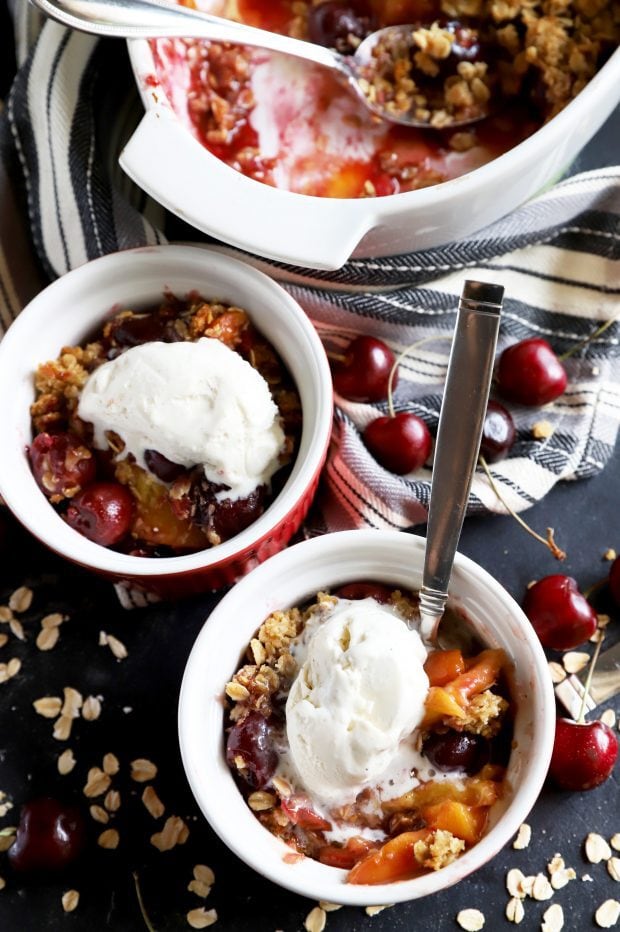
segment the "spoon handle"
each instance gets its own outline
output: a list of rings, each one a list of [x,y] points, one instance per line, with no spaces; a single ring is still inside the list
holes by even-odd
[[[448,595],[448,586],[478,456],[492,376],[504,288],[498,285],[466,280],[461,296],[448,367],[434,455],[423,582],[420,592],[421,636],[427,642],[436,640],[437,627],[443,613]]]
[[[134,39],[166,37],[204,38],[214,41],[253,46],[293,55],[333,69],[343,70],[339,56],[323,46],[271,32],[162,0],[34,0],[35,4],[50,17],[69,27],[97,35]]]

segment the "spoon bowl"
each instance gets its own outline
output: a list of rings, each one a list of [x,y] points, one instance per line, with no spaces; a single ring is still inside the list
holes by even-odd
[[[430,125],[451,128],[475,122],[486,116],[486,109],[479,107],[470,111],[457,110],[453,115],[445,109],[440,123],[433,124],[431,111],[425,111],[413,97],[410,106],[397,106],[391,95],[384,100],[383,94],[376,94],[376,76],[384,86],[389,63],[385,61],[392,49],[400,55],[411,47],[411,37],[416,28],[412,25],[389,27],[375,31],[365,38],[353,56],[347,56],[325,46],[275,33],[162,0],[32,0],[45,14],[66,26],[95,35],[131,39],[143,39],[167,37],[196,38],[261,48],[293,56],[327,68],[346,81],[363,103],[378,117],[386,121],[403,125],[426,128]],[[377,50],[382,50],[382,74],[377,73]]]

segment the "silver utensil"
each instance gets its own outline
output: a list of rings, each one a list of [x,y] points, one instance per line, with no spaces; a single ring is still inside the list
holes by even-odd
[[[162,0],[32,0],[46,15],[69,27],[96,35],[130,39],[168,37],[201,38],[214,41],[257,47],[294,56],[324,67],[344,78],[367,108],[386,121],[412,126],[428,128],[428,122],[416,120],[414,112],[395,113],[375,100],[371,100],[364,91],[364,78],[373,61],[372,48],[385,36],[400,33],[405,37],[410,36],[414,26],[409,25],[390,27],[373,32],[361,42],[354,55],[346,56],[320,45],[271,32]],[[447,116],[441,128],[465,125],[478,121],[487,114],[481,112],[470,118],[449,121]]]
[[[447,602],[449,582],[479,451],[491,383],[504,289],[501,285],[466,280],[461,296],[442,403],[434,455],[423,581],[419,594],[420,634],[426,643],[437,644],[439,625]]]

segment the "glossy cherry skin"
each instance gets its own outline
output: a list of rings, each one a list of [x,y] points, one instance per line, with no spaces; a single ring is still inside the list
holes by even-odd
[[[378,462],[388,470],[396,474],[403,475],[420,468],[429,457],[432,446],[432,438],[429,430],[424,421],[411,412],[400,412],[393,417],[385,416],[377,418],[366,427],[363,433],[364,443]]]
[[[516,433],[514,422],[510,412],[497,401],[489,400],[483,426],[480,453],[488,463],[493,463],[505,458],[513,445]]]
[[[564,718],[557,718],[554,746],[549,772],[550,776],[559,787],[566,790],[579,791],[589,790],[603,783],[612,773],[618,754],[618,738],[609,726],[599,720],[581,723]]]
[[[79,810],[73,806],[66,805],[51,797],[44,797],[27,802],[22,807],[15,840],[8,852],[8,857],[12,867],[18,872],[45,871],[57,871],[76,860],[84,846],[86,834],[85,822]]]
[[[564,393],[567,383],[567,374],[562,364],[547,341],[539,338],[531,338],[519,342],[509,347],[501,353],[497,375],[497,381],[500,394],[507,400],[529,406],[540,406],[555,400]]]
[[[336,49],[343,54],[350,54],[354,52],[356,46],[350,42],[350,36],[360,40],[364,38],[376,27],[376,21],[366,3],[355,0],[348,3],[336,2],[336,0],[328,0],[315,6],[310,6],[308,13],[308,36],[311,42]]]
[[[584,596],[579,590],[576,581],[572,578],[558,573],[543,578],[528,589],[523,605],[523,610],[532,624],[541,642],[545,647],[561,650],[569,650],[588,640],[597,631],[597,614]]]
[[[335,590],[334,594],[340,599],[355,601],[361,599],[372,598],[377,602],[381,604],[386,604],[390,602],[391,596],[393,589],[379,583],[367,582],[352,582],[344,585]]]
[[[376,338],[365,336],[360,336],[351,341],[345,352],[343,360],[334,361],[332,365],[333,384],[337,393],[350,400],[360,402],[373,402],[387,399],[389,376],[395,361],[394,355],[387,345]],[[391,387],[396,388],[399,373],[395,372]]]
[[[51,435],[45,432],[37,435],[30,446],[29,455],[32,471],[38,486],[47,497],[54,497],[54,501],[74,495],[94,480],[96,472],[96,462],[91,452],[79,437],[69,432],[63,432]]]
[[[264,787],[274,774],[278,761],[278,756],[272,742],[270,726],[268,720],[258,712],[250,712],[244,719],[233,726],[227,739],[226,754],[227,762],[252,788],[257,789]],[[245,766],[241,770],[237,767],[235,762],[237,758],[241,758]]]
[[[436,768],[443,772],[462,770],[469,774],[477,772],[489,758],[488,742],[482,737],[464,732],[448,731],[444,733],[431,733],[424,742],[423,753]]]
[[[613,600],[620,607],[620,557],[616,557],[611,566],[609,574],[609,587]]]
[[[133,515],[133,497],[124,485],[114,482],[94,482],[73,499],[65,514],[66,521],[74,529],[90,540],[103,546],[111,546],[117,543],[128,534],[131,527]]]

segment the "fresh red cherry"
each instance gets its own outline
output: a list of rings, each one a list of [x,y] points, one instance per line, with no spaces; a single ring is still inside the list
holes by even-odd
[[[529,406],[540,406],[557,399],[565,390],[567,383],[567,374],[562,364],[547,341],[539,338],[531,338],[519,342],[505,349],[500,357],[497,378],[500,393],[507,400]]]
[[[384,400],[387,396],[390,373],[395,361],[394,355],[387,345],[376,338],[365,336],[359,336],[352,340],[346,350],[343,358],[332,363],[333,388],[342,396],[353,401],[362,402],[370,402]],[[399,373],[395,372],[392,381],[392,388],[396,387]]]
[[[53,871],[60,870],[78,858],[84,846],[86,831],[83,816],[76,807],[63,804],[50,796],[29,801],[22,806],[15,840],[7,853],[12,867],[18,872],[45,871]]]
[[[584,596],[579,590],[576,581],[572,578],[558,573],[544,577],[529,588],[523,604],[523,610],[532,624],[541,642],[545,647],[561,650],[569,650],[588,640],[597,631],[597,614]]]
[[[549,773],[554,782],[563,790],[582,791],[594,788],[608,779],[614,767],[618,754],[618,738],[610,727],[601,721],[577,722],[564,718],[559,718],[556,723],[555,739]]]
[[[70,526],[90,540],[103,546],[110,546],[119,542],[130,531],[133,514],[133,497],[125,486],[115,482],[98,482],[92,484],[73,498],[65,514],[65,518]]]
[[[483,428],[480,452],[488,463],[494,463],[504,458],[513,445],[516,431],[512,416],[504,406],[493,400],[489,400],[487,408]]]
[[[364,442],[377,461],[389,471],[401,475],[411,472],[421,467],[429,457],[432,446],[432,438],[429,430],[424,421],[411,412],[400,412],[394,416],[382,416],[372,421],[365,429],[363,433]]]
[[[33,474],[37,483],[46,496],[56,501],[72,496],[94,480],[96,472],[96,462],[91,452],[77,435],[67,432],[50,435],[44,432],[35,437],[28,451]]]
[[[620,607],[620,557],[616,557],[611,566],[609,574],[609,586],[612,597],[616,604]]]

